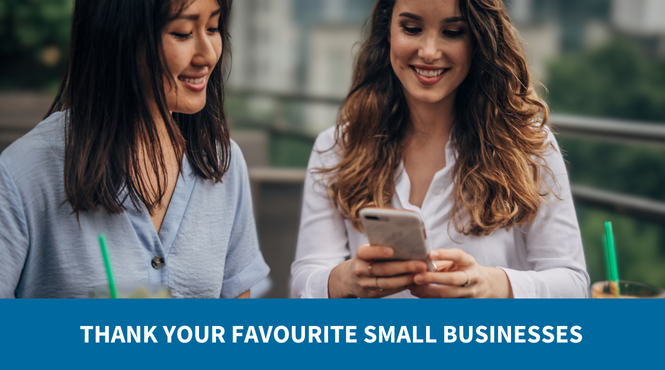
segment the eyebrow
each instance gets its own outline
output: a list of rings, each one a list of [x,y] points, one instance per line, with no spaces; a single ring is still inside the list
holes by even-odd
[[[199,15],[197,14],[193,14],[189,15],[180,15],[175,19],[183,19],[196,21],[199,19]],[[217,10],[211,13],[210,17],[212,17],[221,13],[221,8],[218,8]]]
[[[400,13],[399,16],[401,16],[413,19],[417,21],[423,21],[423,17],[420,16],[412,13],[404,12],[405,13]],[[446,18],[441,22],[444,23],[452,23],[456,22],[465,21],[464,17],[460,16],[455,16],[453,17]]]

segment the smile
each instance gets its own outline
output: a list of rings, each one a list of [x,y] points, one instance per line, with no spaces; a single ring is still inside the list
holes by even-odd
[[[437,70],[426,70],[415,67],[412,67],[415,71],[418,74],[425,77],[435,77],[439,76],[444,73],[447,69],[445,68]]]
[[[424,86],[430,86],[435,85],[440,82],[451,68],[447,68],[424,66],[419,66],[409,65],[414,74],[415,78]]]
[[[188,78],[182,77],[178,77],[178,79],[184,82],[185,82],[197,85],[201,83],[202,83],[205,78],[203,77],[195,79]]]
[[[178,80],[182,82],[185,87],[194,92],[200,92],[204,90],[206,86],[206,75],[196,78],[185,77],[183,76],[178,76]]]

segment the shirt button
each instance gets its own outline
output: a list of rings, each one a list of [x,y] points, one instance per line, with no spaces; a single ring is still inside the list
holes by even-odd
[[[161,269],[164,265],[164,259],[161,257],[154,257],[151,262],[152,267],[155,269]]]
[[[437,196],[439,196],[441,194],[441,190],[440,188],[436,188],[435,190],[434,188],[433,194]]]

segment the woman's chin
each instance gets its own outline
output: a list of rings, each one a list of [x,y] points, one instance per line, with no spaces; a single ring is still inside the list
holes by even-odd
[[[426,91],[423,89],[406,89],[408,93],[414,101],[421,103],[428,104],[435,104],[445,100],[451,94],[446,91],[431,91],[433,90]]]
[[[190,115],[198,113],[205,107],[205,101],[201,103],[195,103],[183,105],[181,104],[178,106],[173,108],[169,107],[170,110],[174,113],[188,114]]]
[[[435,104],[445,100],[446,96],[442,94],[441,94],[422,93],[424,94],[418,94],[412,95],[415,101],[426,104]]]

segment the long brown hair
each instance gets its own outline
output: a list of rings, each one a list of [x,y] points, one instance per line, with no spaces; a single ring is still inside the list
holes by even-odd
[[[542,170],[551,174],[543,159],[546,149],[548,109],[537,97],[532,86],[520,39],[501,0],[459,0],[460,12],[469,25],[474,43],[470,73],[457,89],[455,104],[456,118],[451,136],[452,143],[458,150],[454,170],[455,202],[451,219],[457,231],[467,235],[487,235],[498,229],[531,222],[537,214],[545,195],[552,190],[544,183]],[[358,211],[365,207],[385,207],[390,204],[395,184],[395,173],[402,159],[402,142],[410,124],[410,114],[401,84],[391,67],[389,34],[395,0],[379,0],[373,10],[369,36],[361,49],[355,69],[352,88],[341,108],[336,130],[337,145],[342,149],[341,160],[334,167],[318,169],[329,181],[329,196],[341,213],[350,218],[355,229],[361,230]]]
[[[166,167],[162,145],[155,122],[151,114],[149,97],[153,97],[177,158],[181,158],[185,152],[196,175],[220,183],[230,164],[230,140],[223,107],[223,60],[229,57],[230,47],[227,26],[232,0],[217,0],[221,8],[219,29],[222,37],[222,56],[213,70],[207,86],[206,104],[202,111],[191,115],[168,112],[162,76],[170,77],[162,48],[162,33],[168,22],[175,18],[190,4],[192,0],[75,0],[69,60],[61,86],[47,116],[58,111],[66,111],[64,182],[66,198],[78,218],[80,211],[96,210],[100,206],[110,214],[118,214],[125,210],[123,193],[138,207],[142,202],[151,214],[161,202],[166,190]],[[154,171],[156,185],[141,175],[147,162]]]

